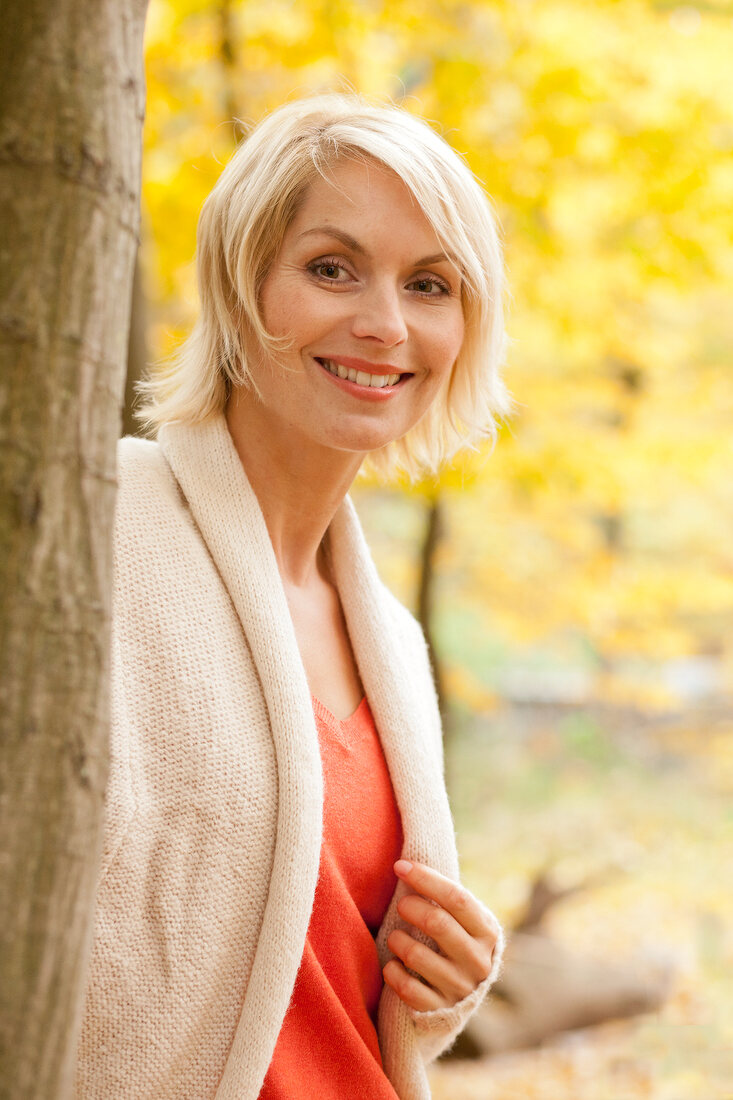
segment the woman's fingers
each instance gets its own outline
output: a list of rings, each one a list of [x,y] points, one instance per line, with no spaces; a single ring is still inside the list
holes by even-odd
[[[395,865],[396,874],[416,893],[404,895],[398,902],[398,911],[405,921],[434,941],[439,950],[435,950],[401,929],[393,930],[388,939],[388,946],[397,958],[389,961],[384,968],[385,979],[406,1003],[419,1011],[451,1006],[468,996],[491,973],[494,953],[501,931],[495,917],[465,888],[425,865],[399,860]]]
[[[399,915],[408,923],[419,929],[432,939],[447,959],[459,964],[470,985],[469,992],[489,974],[492,965],[495,940],[472,937],[448,911],[416,895],[407,895],[398,902]],[[422,974],[421,970],[408,964],[411,968]]]
[[[442,907],[473,937],[493,937],[496,943],[499,930],[491,915],[466,888],[425,865],[404,860],[399,860],[394,864],[396,873],[412,890]]]
[[[482,981],[490,972],[493,961],[493,953],[501,931],[496,919],[468,890],[437,872],[421,864],[409,864],[401,860],[394,865],[401,879],[419,893],[404,896],[397,904],[400,915],[435,941],[442,953],[452,960],[459,962],[475,983]]]
[[[441,996],[443,1005],[450,1005],[470,995],[478,982],[473,980],[467,973],[449,959],[439,954],[404,931],[397,928],[389,935],[387,942],[390,949],[403,963],[405,967],[414,972],[428,983]]]
[[[389,960],[383,969],[384,980],[396,993],[404,1003],[417,1011],[429,1011],[447,1006],[448,1002],[435,991],[413,976],[408,973],[404,966],[397,958]]]

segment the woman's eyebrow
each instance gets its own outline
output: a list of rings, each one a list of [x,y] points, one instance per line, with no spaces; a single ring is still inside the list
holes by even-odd
[[[428,256],[424,257],[417,261],[414,266],[417,267],[443,262],[450,262],[457,266],[456,261],[446,254],[441,252]]]
[[[339,240],[351,250],[361,254],[366,254],[366,250],[357,240],[347,233],[331,225],[322,225],[306,230],[299,235],[300,238],[310,235],[314,235],[321,234],[331,236]]]
[[[308,229],[299,234],[299,239],[311,235],[323,234],[336,238],[353,251],[365,256],[366,250],[354,237],[337,227],[326,224]],[[441,262],[448,262],[458,266],[456,260],[442,251],[422,258],[414,262],[414,268]]]

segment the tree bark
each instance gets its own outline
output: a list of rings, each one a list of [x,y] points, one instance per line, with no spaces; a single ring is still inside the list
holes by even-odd
[[[434,678],[439,707],[445,730],[447,725],[446,699],[441,665],[434,645],[433,614],[435,579],[435,561],[437,550],[442,535],[443,521],[440,495],[436,493],[429,498],[424,538],[421,547],[417,615],[425,636]]]
[[[4,66],[0,70],[0,579],[0,1055],[2,1100],[60,1100],[71,1095],[75,1052],[89,951],[106,773],[108,689],[107,679],[115,445],[119,430],[127,348],[131,284],[139,224],[139,190],[144,84],[141,56],[145,0],[8,0],[3,11]]]

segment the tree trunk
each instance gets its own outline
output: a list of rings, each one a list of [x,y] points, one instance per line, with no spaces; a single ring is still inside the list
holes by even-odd
[[[57,1100],[71,1095],[74,1058],[88,960],[106,770],[108,690],[107,678],[115,456],[125,372],[132,273],[139,225],[139,187],[144,86],[141,60],[145,0],[8,0],[3,10],[4,65],[0,71],[0,548],[0,967],[0,1096],[5,1100]]]
[[[137,383],[143,379],[147,367],[146,304],[139,250],[135,260],[132,290],[126,375],[122,422],[122,436],[141,434],[141,426],[135,417],[135,411],[138,405],[138,396],[136,390]]]
[[[220,35],[219,57],[223,68],[224,117],[233,124],[234,143],[239,143],[245,135],[246,130],[239,115],[236,88],[236,75],[239,65],[235,40],[235,32],[232,0],[220,0],[218,8]]]
[[[417,616],[425,636],[434,678],[440,711],[445,730],[447,726],[446,700],[441,665],[435,649],[433,634],[433,613],[435,578],[435,558],[442,532],[443,523],[440,497],[437,493],[429,498],[425,531],[421,548]]]

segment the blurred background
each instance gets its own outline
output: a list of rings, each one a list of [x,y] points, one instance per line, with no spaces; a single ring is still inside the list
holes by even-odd
[[[665,0],[430,0],[418,6],[395,0],[150,0],[146,37],[148,97],[143,174],[143,233],[135,285],[129,378],[167,355],[187,333],[195,313],[195,230],[199,208],[246,128],[283,101],[311,91],[348,88],[390,98],[433,122],[484,183],[503,229],[510,289],[507,381],[518,405],[492,452],[465,456],[437,481],[412,487],[361,482],[353,493],[383,578],[421,619],[430,637],[446,723],[446,765],[465,879],[516,935],[502,987],[459,1053],[433,1070],[434,1097],[446,1100],[716,1100],[733,1095],[733,390],[733,3],[720,0],[681,5]]]

